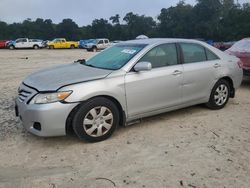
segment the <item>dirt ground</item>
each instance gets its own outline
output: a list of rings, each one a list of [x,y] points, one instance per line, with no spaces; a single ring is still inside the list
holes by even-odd
[[[228,104],[224,109],[217,111],[210,110],[201,105],[180,110],[145,119],[141,123],[118,129],[110,139],[99,143],[89,143],[80,141],[76,138],[71,136],[51,138],[41,138],[27,133],[23,128],[21,123],[14,115],[14,99],[16,95],[18,86],[23,79],[29,74],[40,69],[60,64],[66,64],[78,59],[90,57],[94,53],[89,53],[82,50],[45,50],[0,50],[0,175],[0,187],[21,187],[25,188],[34,187],[50,188],[63,187],[103,188],[122,187],[144,187],[155,188],[168,187],[174,188],[178,187],[203,188],[250,188],[250,79],[245,79],[237,93],[235,98],[230,100]]]

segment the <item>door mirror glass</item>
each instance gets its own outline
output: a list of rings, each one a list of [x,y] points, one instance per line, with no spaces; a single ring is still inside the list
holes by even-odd
[[[141,62],[137,63],[134,67],[134,70],[137,72],[144,71],[148,71],[152,69],[152,64],[149,62]]]

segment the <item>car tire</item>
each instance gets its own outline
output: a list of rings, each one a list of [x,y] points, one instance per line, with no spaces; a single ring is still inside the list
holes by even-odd
[[[49,49],[54,49],[54,47],[55,46],[51,45],[50,44]]]
[[[74,49],[75,47],[76,46],[72,45],[71,44],[70,49]]]
[[[39,49],[39,46],[38,45],[34,45],[33,48],[34,49]]]
[[[112,135],[119,123],[119,112],[117,106],[110,100],[106,98],[102,97],[98,97],[90,100],[84,103],[80,106],[78,110],[75,114],[72,123],[73,129],[76,135],[82,140],[86,140],[90,142],[97,142],[102,141],[108,138]]]
[[[8,47],[10,48],[8,49],[14,50],[15,49],[14,45],[12,45]]]
[[[93,52],[97,52],[97,48],[95,47],[93,47],[92,50]]]
[[[205,104],[208,108],[216,110],[221,109],[226,105],[229,99],[230,95],[230,86],[227,80],[222,79],[218,81],[217,81],[213,88],[211,92],[209,102]]]

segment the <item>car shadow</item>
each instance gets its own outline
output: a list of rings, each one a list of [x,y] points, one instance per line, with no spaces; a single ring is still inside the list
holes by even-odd
[[[250,88],[250,77],[244,77],[242,82],[241,87],[246,88]]]

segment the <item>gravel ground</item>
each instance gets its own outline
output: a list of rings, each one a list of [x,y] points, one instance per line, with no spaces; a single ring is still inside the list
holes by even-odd
[[[40,69],[62,64],[66,64],[78,59],[90,57],[94,54],[80,50],[48,50],[0,50],[0,57],[0,154],[0,187],[41,187],[45,188],[66,187],[109,187],[161,187],[220,188],[250,188],[250,102],[249,98],[250,90],[250,79],[244,80],[234,99],[230,99],[229,103],[224,109],[217,111],[210,110],[201,105],[187,108],[149,118],[143,119],[142,123],[136,124],[123,128],[119,128],[111,138],[103,142],[92,144],[80,141],[74,137],[39,138],[26,132],[23,128],[21,123],[14,115],[14,100],[18,86],[23,79],[29,74]]]

